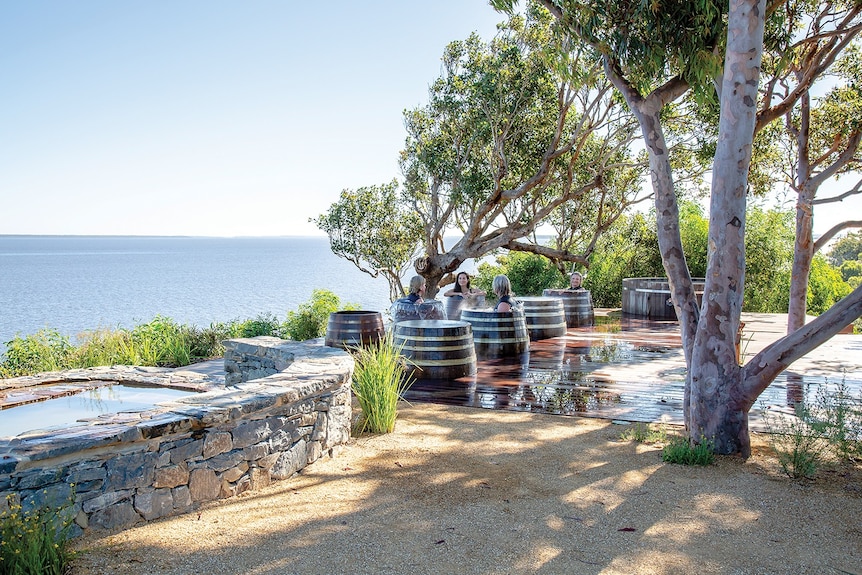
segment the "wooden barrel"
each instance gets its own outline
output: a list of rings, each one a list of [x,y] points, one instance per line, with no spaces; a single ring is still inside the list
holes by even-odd
[[[409,360],[408,366],[416,379],[438,379],[442,380],[455,379],[476,373],[476,356],[473,345],[471,324],[463,321],[441,320],[409,320],[396,323],[393,332],[394,344],[401,349],[401,354]]]
[[[630,315],[644,317],[655,320],[677,320],[676,312],[672,301],[668,278],[623,278],[622,283],[622,311],[624,315]],[[694,289],[698,305],[702,302],[705,280],[701,278],[692,278],[692,285]]]
[[[358,310],[360,311],[341,311],[330,313],[325,336],[325,345],[344,349],[350,346],[356,346],[365,345],[379,341],[385,333],[381,312]]]
[[[593,326],[594,322],[594,313],[592,300],[590,290],[545,289],[542,296],[560,298],[563,302],[565,313],[567,327]]]
[[[473,331],[473,340],[478,358],[495,358],[520,355],[529,350],[529,337],[523,312],[519,310],[500,312],[485,309],[481,310],[466,310],[462,310],[461,320],[471,323]]]
[[[547,297],[519,297],[518,301],[522,302],[526,325],[531,340],[540,340],[566,335],[567,325],[564,306],[561,298]]]

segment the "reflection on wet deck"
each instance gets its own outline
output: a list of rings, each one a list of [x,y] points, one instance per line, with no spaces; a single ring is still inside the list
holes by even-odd
[[[518,357],[478,361],[476,375],[449,381],[417,380],[404,397],[410,402],[426,402],[483,408],[593,417],[617,420],[681,424],[685,366],[677,322],[618,318],[596,318],[600,323],[591,327],[570,328],[565,336],[530,342],[530,351]],[[812,399],[819,384],[840,383],[840,377],[806,376],[784,373],[766,390],[751,413],[751,427],[758,428],[760,410],[766,407],[785,410],[804,398]],[[852,374],[857,380],[844,379],[856,394],[862,387],[858,374]]]

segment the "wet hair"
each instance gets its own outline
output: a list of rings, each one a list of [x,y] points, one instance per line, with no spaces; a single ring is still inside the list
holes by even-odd
[[[458,280],[461,274],[467,276],[467,289],[469,293],[471,286],[471,279],[468,273],[463,271],[456,274],[455,286],[452,290],[456,292],[461,292],[461,286]]]
[[[411,278],[409,286],[409,293],[414,294],[418,294],[425,280],[422,276],[416,275]]]
[[[500,297],[511,294],[511,286],[509,278],[505,275],[496,275],[493,280],[493,290],[496,295]]]

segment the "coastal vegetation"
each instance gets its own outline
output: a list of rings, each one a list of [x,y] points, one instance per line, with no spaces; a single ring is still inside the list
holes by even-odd
[[[47,502],[40,506],[25,508],[13,493],[0,502],[0,562],[0,574],[5,575],[62,575],[68,572],[75,554],[69,544],[74,514],[71,501],[53,507]]]
[[[313,291],[311,299],[299,306],[297,310],[288,312],[283,321],[271,313],[264,313],[250,319],[211,323],[209,327],[181,324],[170,318],[158,315],[151,320],[131,328],[95,329],[80,334],[74,339],[51,328],[42,329],[33,334],[18,336],[6,343],[6,351],[0,358],[0,377],[7,378],[49,371],[112,365],[126,365],[178,367],[221,356],[224,352],[223,341],[227,339],[261,336],[274,336],[299,341],[324,336],[329,314],[340,309],[357,309],[353,304],[341,305],[340,298],[331,291],[321,289]]]

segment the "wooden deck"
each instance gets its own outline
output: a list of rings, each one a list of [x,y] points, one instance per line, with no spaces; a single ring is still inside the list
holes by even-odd
[[[597,310],[597,326],[569,328],[565,336],[530,342],[530,351],[518,357],[478,361],[476,375],[449,381],[417,380],[404,397],[410,402],[428,402],[491,409],[526,411],[560,415],[573,415],[627,421],[681,424],[685,366],[677,322],[624,318],[607,310]],[[818,385],[845,382],[858,394],[862,386],[862,337],[849,335],[838,335],[822,347],[794,364],[769,387],[750,414],[752,429],[762,428],[760,414],[763,409],[790,411],[795,403],[806,397],[813,398]],[[786,316],[778,314],[744,314],[743,359],[747,359],[783,334]]]

